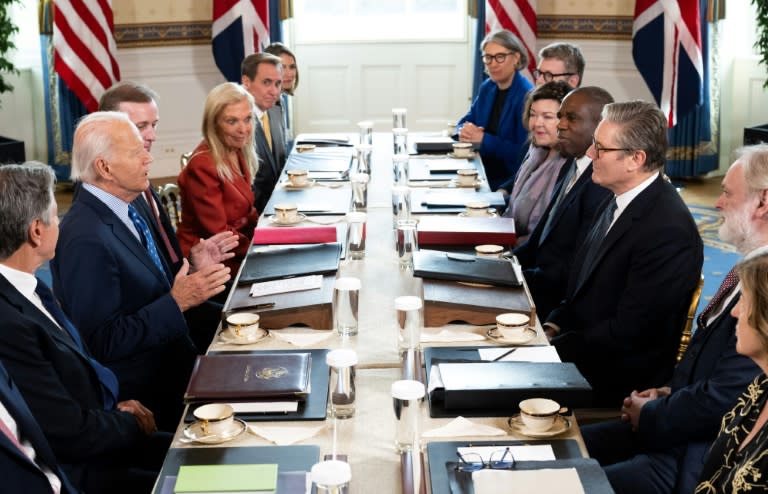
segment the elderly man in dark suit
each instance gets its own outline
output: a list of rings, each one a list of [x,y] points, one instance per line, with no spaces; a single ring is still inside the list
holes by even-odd
[[[703,258],[703,245],[690,212],[673,186],[661,174],[668,144],[666,118],[655,105],[639,101],[606,105],[588,154],[593,160],[592,180],[612,192],[603,205],[585,241],[576,256],[570,272],[565,300],[550,314],[544,327],[563,361],[574,362],[593,387],[595,406],[613,406],[635,389],[644,389],[661,385],[670,378],[691,296],[699,280]]]
[[[85,492],[150,492],[171,440],[171,434],[157,433],[153,413],[136,400],[119,400],[120,391],[116,376],[92,357],[75,327],[57,304],[50,289],[34,276],[34,271],[53,256],[59,234],[57,209],[53,194],[54,175],[49,167],[42,165],[0,167],[0,268],[0,329],[0,356],[71,481]],[[45,453],[44,445],[39,442],[41,459],[52,468],[55,464]],[[22,433],[34,433],[27,423],[22,422]]]
[[[569,158],[563,166],[560,179],[554,190],[550,204],[526,243],[516,248],[514,252],[523,267],[526,281],[532,293],[539,318],[544,321],[551,310],[561,302],[565,295],[565,289],[574,254],[586,237],[599,205],[610,192],[592,181],[592,159],[585,154],[591,144],[593,134],[600,120],[602,108],[613,100],[610,94],[598,87],[584,87],[573,91],[564,98],[559,111],[558,135],[561,156]]]
[[[259,212],[263,212],[286,162],[286,144],[283,126],[282,108],[276,104],[280,99],[282,91],[282,63],[279,57],[266,53],[256,53],[246,57],[241,64],[241,84],[254,98],[256,106],[256,118],[259,123],[254,126],[254,136],[259,163],[258,170],[253,182],[253,188],[255,196],[255,207]]]
[[[622,403],[622,421],[613,421],[584,427],[582,431],[589,454],[602,463],[616,493],[642,492],[651,493],[693,493],[709,447],[718,432],[722,417],[731,407],[760,370],[752,360],[736,352],[736,319],[730,315],[739,298],[740,292],[737,275],[733,271],[726,276],[716,294],[697,319],[698,327],[681,361],[675,369],[671,379],[665,386],[632,392]],[[721,240],[733,245],[744,255],[768,244],[768,146],[760,145],[741,149],[739,157],[730,168],[722,182],[723,192],[715,204],[723,218],[719,233]]]
[[[99,111],[119,111],[125,113],[137,128],[141,136],[145,150],[150,153],[157,136],[157,127],[160,119],[159,115],[158,98],[155,92],[143,85],[128,81],[123,81],[115,84],[103,93],[99,101]],[[181,269],[184,257],[172,223],[153,187],[150,186],[131,203],[147,223],[149,227],[162,260],[174,276]],[[205,352],[210,344],[220,321],[223,300],[210,300],[185,311],[184,315],[190,330],[190,335],[199,352]],[[239,244],[235,233],[225,231],[202,240],[191,248],[189,259],[191,272],[217,262],[234,257],[233,249]],[[227,293],[223,292],[217,299],[223,299]]]
[[[77,492],[59,466],[51,448],[13,380],[8,374],[4,366],[0,362],[0,429],[4,432],[0,436],[0,474],[4,480],[2,485],[11,492],[21,492],[35,494],[49,494],[53,491],[65,494],[73,494]]]
[[[182,267],[174,274],[163,262],[148,226],[131,204],[148,186],[148,167],[152,160],[151,155],[145,150],[138,130],[125,114],[117,112],[96,112],[85,117],[76,128],[72,157],[72,177],[83,181],[82,189],[63,221],[55,258],[51,264],[55,290],[65,311],[71,318],[96,358],[113,370],[120,381],[121,397],[135,397],[146,403],[155,413],[161,430],[175,430],[183,408],[182,398],[197,351],[190,338],[183,312],[222,292],[231,274],[223,264],[215,263],[191,273],[187,259],[182,259]]]

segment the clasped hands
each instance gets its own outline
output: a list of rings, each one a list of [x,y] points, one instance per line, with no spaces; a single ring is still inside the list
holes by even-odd
[[[484,128],[476,125],[470,122],[465,122],[462,126],[459,131],[459,140],[463,142],[479,143],[482,142],[484,135]]]
[[[640,413],[643,406],[648,402],[670,394],[672,388],[666,387],[660,388],[651,388],[640,392],[636,391],[632,391],[629,397],[624,399],[621,409],[621,417],[622,421],[629,422],[632,426],[633,430],[637,430],[639,423]]]
[[[137,400],[128,400],[117,403],[117,409],[124,412],[127,412],[134,416],[138,422],[140,427],[144,434],[149,435],[157,431],[156,423],[155,422],[153,412],[148,409]]]

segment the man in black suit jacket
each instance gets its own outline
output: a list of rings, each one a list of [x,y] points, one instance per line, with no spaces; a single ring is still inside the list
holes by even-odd
[[[99,111],[117,111],[125,113],[138,129],[146,151],[150,153],[153,144],[157,137],[157,128],[159,121],[159,111],[156,93],[146,86],[127,81],[117,83],[104,92],[99,101]],[[175,233],[175,229],[154,188],[150,186],[132,202],[149,226],[159,252],[172,275],[176,275],[182,267],[184,256]],[[226,296],[226,290],[218,296],[184,312],[184,316],[190,331],[190,336],[201,354],[206,351],[219,324],[223,307],[222,304]],[[233,232],[224,231],[201,241],[191,248],[189,255],[190,272],[233,257],[232,251],[238,244],[237,236]]]
[[[593,161],[592,181],[612,191],[575,259],[569,277],[565,300],[551,313],[545,325],[547,333],[563,361],[574,362],[593,387],[594,405],[599,406],[614,406],[632,390],[660,386],[670,378],[691,296],[699,280],[703,258],[703,245],[692,217],[676,190],[661,174],[668,144],[666,118],[655,106],[644,102],[606,104],[588,153]]]
[[[739,298],[738,279],[726,276],[718,292],[698,318],[698,326],[684,355],[666,386],[634,392],[622,402],[622,421],[612,421],[583,427],[582,432],[590,456],[599,460],[617,494],[632,492],[663,493],[691,493],[697,484],[708,449],[719,430],[722,418],[760,371],[751,359],[736,352],[736,319],[730,315]],[[724,219],[719,231],[721,241],[733,244],[743,255],[768,244],[768,203],[761,199],[768,196],[768,145],[743,148],[723,180],[723,192],[715,204]]]
[[[150,492],[170,442],[170,434],[157,434],[153,413],[136,400],[118,401],[119,389],[114,374],[92,358],[77,331],[55,302],[49,289],[33,275],[35,270],[53,257],[58,237],[57,209],[53,194],[54,175],[49,167],[42,165],[21,166],[9,165],[0,168],[0,279],[0,315],[1,325],[0,356],[44,432],[56,456],[72,482],[86,492]]]
[[[268,53],[256,53],[246,57],[241,64],[241,84],[254,98],[257,110],[256,118],[259,122],[254,124],[254,136],[257,154],[259,158],[259,166],[253,182],[253,188],[255,196],[255,207],[259,212],[263,212],[279,178],[286,161],[286,145],[283,127],[282,108],[276,104],[280,99],[282,88],[282,63],[279,57]]]
[[[35,494],[50,494],[52,490],[65,494],[76,494],[77,492],[59,466],[51,448],[13,380],[0,361],[0,419],[13,437],[0,433],[0,475],[3,479],[3,487],[10,492],[21,492]],[[23,446],[24,452],[19,446]]]
[[[598,206],[610,192],[592,181],[592,163],[586,152],[591,144],[593,133],[600,120],[600,114],[604,105],[613,102],[613,98],[605,90],[595,87],[584,87],[573,91],[564,98],[559,111],[558,136],[562,155],[570,159],[564,164],[559,181],[554,190],[550,204],[528,240],[514,251],[524,270],[524,275],[533,297],[539,318],[545,320],[551,310],[561,302],[565,295],[565,289],[573,258],[591,226]]]

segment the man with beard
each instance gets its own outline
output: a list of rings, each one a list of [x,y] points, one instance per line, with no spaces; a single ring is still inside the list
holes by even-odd
[[[710,443],[718,433],[721,419],[760,370],[750,359],[736,353],[736,319],[729,314],[739,298],[740,290],[735,271],[730,271],[714,297],[697,319],[698,327],[687,350],[667,386],[632,392],[622,403],[622,421],[601,423],[581,428],[589,454],[602,464],[614,489],[618,494],[630,492],[659,493],[691,493],[695,487]],[[730,168],[722,182],[722,193],[715,204],[724,219],[718,233],[722,241],[733,244],[743,255],[768,244],[768,144],[739,149],[739,157]]]

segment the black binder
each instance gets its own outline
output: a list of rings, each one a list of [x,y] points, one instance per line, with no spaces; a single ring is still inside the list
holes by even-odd
[[[315,274],[332,274],[338,270],[341,253],[341,243],[331,243],[308,245],[293,245],[266,251],[262,251],[249,254],[246,258],[237,284],[245,284]]]
[[[414,268],[414,276],[427,278],[458,281],[506,286],[522,286],[522,280],[518,278],[511,262],[507,259],[484,258],[465,254],[426,250],[414,252],[413,258]]]

